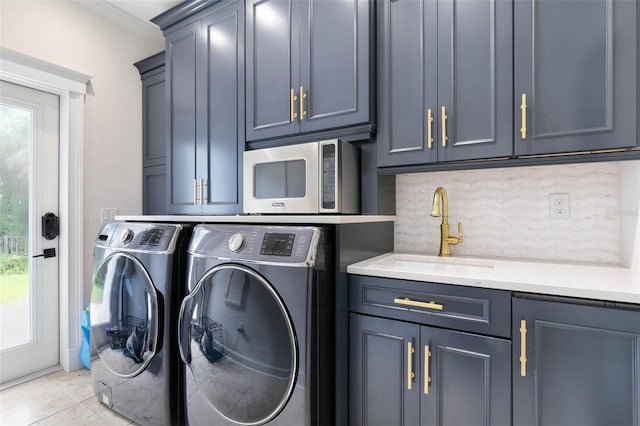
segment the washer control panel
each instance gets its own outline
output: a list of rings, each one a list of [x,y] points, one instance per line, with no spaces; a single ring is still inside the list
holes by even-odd
[[[170,251],[174,249],[177,232],[179,225],[142,223],[109,223],[104,225],[100,231],[96,240],[96,246],[127,249],[128,250],[158,252]]]
[[[320,235],[320,228],[310,227],[270,226],[258,225],[199,225],[195,228],[189,249],[189,253],[200,256],[275,263],[304,263],[308,264],[314,260]]]

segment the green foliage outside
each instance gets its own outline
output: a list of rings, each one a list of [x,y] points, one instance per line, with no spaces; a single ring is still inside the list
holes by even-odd
[[[0,276],[18,274],[26,274],[28,269],[28,256],[12,256],[0,255]]]
[[[28,274],[26,273],[20,274],[0,275],[0,304],[8,304],[17,301],[27,299],[29,292],[29,285]]]

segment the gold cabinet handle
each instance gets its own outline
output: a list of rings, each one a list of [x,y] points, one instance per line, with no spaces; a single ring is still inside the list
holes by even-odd
[[[408,390],[412,390],[412,382],[415,376],[413,369],[412,362],[414,350],[412,341],[408,341],[407,356],[407,388]]]
[[[424,348],[424,394],[428,396],[429,389],[429,385],[431,381],[431,378],[429,372],[429,363],[431,355],[429,345],[425,345]]]
[[[521,138],[522,140],[526,140],[527,129],[526,116],[527,104],[526,97],[526,93],[521,94],[521,130],[520,128],[521,134]]]
[[[207,199],[206,197],[205,199],[205,187],[207,187],[207,185],[204,180],[205,179],[200,179],[200,203],[203,204],[204,204]]]
[[[199,204],[200,200],[198,197],[198,191],[200,186],[199,183],[198,179],[194,179],[194,200],[193,204],[195,205]]]
[[[295,101],[299,98],[295,95],[295,91],[294,89],[290,89],[290,122],[294,122],[297,117],[297,114],[295,110]]]
[[[432,149],[433,140],[432,133],[432,124],[434,120],[431,109],[427,109],[427,141],[428,149]]]
[[[445,106],[442,106],[441,109],[442,130],[442,147],[446,147],[447,142],[448,138],[447,135],[446,124],[448,116],[446,114],[446,110]]]
[[[394,302],[395,304],[411,306],[424,308],[436,310],[443,310],[443,304],[438,304],[433,301],[428,302],[424,302],[412,300],[408,298],[394,298]]]
[[[307,113],[304,106],[307,95],[304,90],[303,86],[300,86],[299,91],[299,106],[300,115],[299,117],[301,122],[305,117],[306,117]]]
[[[520,372],[521,377],[526,377],[526,364],[527,360],[526,355],[526,335],[527,331],[526,324],[526,320],[521,320],[520,330],[519,328],[521,340],[520,351],[521,352],[519,360],[520,360],[521,371]]]

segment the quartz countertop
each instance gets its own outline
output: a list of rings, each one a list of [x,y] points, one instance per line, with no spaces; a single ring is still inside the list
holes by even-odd
[[[445,258],[434,256],[388,253],[347,266],[347,272],[352,274],[479,287],[524,292],[640,304],[640,271],[618,266],[608,266],[501,259],[455,257]]]
[[[395,220],[395,216],[389,215],[233,215],[227,216],[179,215],[117,215],[114,220],[123,221],[150,222],[187,223],[249,223],[272,224],[343,224],[360,223],[383,222],[391,222]]]

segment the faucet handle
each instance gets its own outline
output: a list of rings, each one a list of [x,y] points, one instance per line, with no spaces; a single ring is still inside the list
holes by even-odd
[[[458,222],[458,243],[462,243],[463,241],[463,230],[461,222]]]

